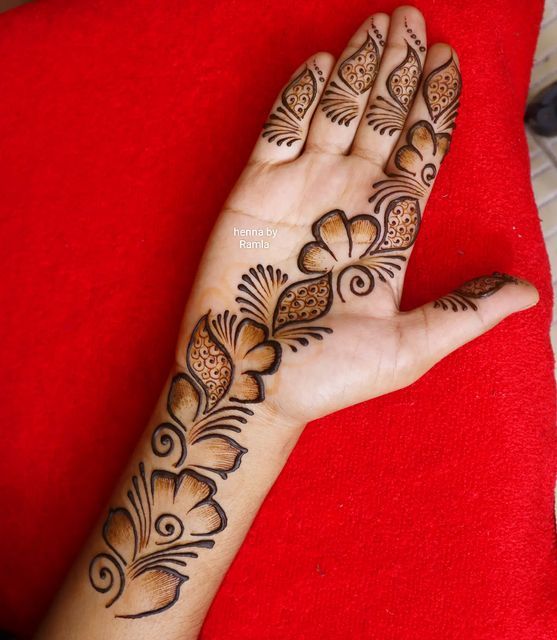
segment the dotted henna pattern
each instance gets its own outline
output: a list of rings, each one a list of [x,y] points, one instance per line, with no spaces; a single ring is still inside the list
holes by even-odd
[[[374,39],[368,34],[366,41],[355,53],[344,61],[339,67],[338,74],[342,81],[357,94],[361,94],[370,89],[375,79],[378,69],[380,56],[378,47]]]
[[[325,274],[319,277],[294,283],[285,290],[279,299],[277,304],[274,321],[275,330],[290,324],[315,320],[327,312],[332,302],[330,280],[329,274]]]
[[[385,218],[386,224],[385,237],[381,245],[381,250],[401,249],[405,249],[411,246],[416,238],[421,220],[419,202],[417,199],[403,197],[392,201],[387,208]]]
[[[188,350],[188,362],[191,372],[199,381],[206,391],[207,399],[206,411],[212,409],[225,394],[229,387],[232,379],[232,364],[225,350],[210,333],[207,322],[207,316],[204,316],[198,323],[193,333]]]
[[[287,86],[282,95],[282,101],[284,105],[298,120],[302,120],[315,98],[317,91],[317,83],[314,75],[310,70],[306,68]]]
[[[407,55],[403,62],[392,71],[387,80],[387,86],[389,93],[394,100],[396,100],[405,111],[409,108],[412,98],[418,86],[421,73],[421,63],[419,58],[414,49],[407,43]]]
[[[423,92],[430,115],[435,124],[443,114],[451,115],[452,110],[456,108],[461,89],[461,76],[455,61],[452,57],[445,64],[431,72],[424,82]]]

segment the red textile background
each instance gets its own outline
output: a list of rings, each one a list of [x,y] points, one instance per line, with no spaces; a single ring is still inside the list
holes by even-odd
[[[0,16],[0,70],[1,362],[0,524],[1,538],[0,625],[26,636],[34,628],[99,511],[147,419],[172,359],[175,334],[205,238],[257,135],[258,129],[283,81],[306,56],[323,49],[337,53],[367,13],[394,8],[394,1],[337,0],[270,3],[254,1],[41,0]],[[428,20],[430,40],[448,39],[461,55],[464,90],[458,130],[426,215],[407,278],[406,308],[441,294],[466,278],[499,268],[533,280],[543,294],[539,307],[507,320],[492,332],[454,354],[409,389],[332,416],[308,428],[261,511],[210,612],[202,637],[209,640],[361,638],[392,639],[541,639],[557,637],[557,572],[552,511],[555,453],[553,362],[547,335],[552,301],[548,264],[530,187],[527,151],[521,121],[542,1],[418,0]]]

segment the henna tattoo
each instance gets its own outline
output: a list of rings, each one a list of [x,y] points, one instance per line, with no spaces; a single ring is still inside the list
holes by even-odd
[[[432,126],[428,121],[423,120],[418,122],[409,129],[406,136],[406,144],[399,148],[395,155],[394,164],[399,171],[388,173],[388,177],[373,184],[374,194],[369,198],[369,202],[376,202],[374,211],[379,212],[380,208],[384,201],[392,197],[404,197],[416,199],[424,197],[431,186],[437,174],[436,158],[442,158],[447,151],[450,143],[450,135],[446,133],[436,133]]]
[[[455,312],[471,309],[477,311],[478,307],[474,301],[491,296],[508,283],[519,284],[518,280],[512,276],[503,273],[495,272],[489,276],[482,276],[466,282],[453,292],[444,296],[433,303],[434,307],[446,310],[450,309]]]
[[[314,73],[307,67],[290,82],[284,90],[281,97],[281,103],[270,116],[268,122],[264,124],[262,137],[267,138],[268,142],[275,142],[279,146],[284,143],[288,146],[302,139],[302,129],[300,124],[314,101],[317,94],[317,81]],[[320,77],[322,81],[322,72]]]
[[[438,130],[446,132],[454,128],[454,124],[459,104],[459,100],[461,89],[461,77],[460,72],[452,56],[447,62],[436,69],[429,74],[424,82],[423,89],[424,98],[431,118],[438,128]]]
[[[422,68],[420,57],[407,42],[407,49],[406,57],[389,75],[386,82],[387,90],[391,99],[379,95],[370,107],[366,116],[367,124],[382,135],[386,133],[391,136],[402,129],[420,79]]]
[[[363,45],[353,54],[344,60],[338,67],[337,75],[342,84],[335,81],[331,82],[322,99],[322,110],[331,121],[342,125],[349,126],[353,119],[358,115],[359,109],[358,96],[368,91],[372,86],[378,71],[380,59],[380,51],[374,38],[369,33]]]
[[[297,265],[305,277],[290,283],[282,270],[259,264],[242,276],[238,295],[239,312],[205,313],[195,325],[186,349],[186,367],[173,377],[167,397],[167,417],[151,433],[152,463],[139,462],[137,473],[132,476],[123,505],[110,509],[102,530],[103,547],[89,563],[89,577],[92,587],[106,598],[105,604],[118,618],[139,618],[166,611],[178,601],[182,585],[188,580],[190,563],[215,545],[214,537],[227,527],[227,516],[217,500],[217,484],[239,469],[247,449],[236,440],[255,412],[245,405],[262,402],[265,397],[264,376],[273,374],[279,367],[284,345],[295,351],[311,339],[320,340],[333,329],[320,324],[332,307],[335,294],[345,303],[349,293],[360,297],[372,293],[377,279],[385,283],[399,271],[406,258],[401,252],[413,244],[420,222],[419,204],[416,199],[398,198],[389,205],[382,223],[367,213],[348,218],[342,210],[333,210],[320,217],[312,227],[313,239],[300,249]]]

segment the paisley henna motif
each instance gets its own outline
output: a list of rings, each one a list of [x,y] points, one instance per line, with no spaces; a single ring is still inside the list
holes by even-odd
[[[302,137],[302,129],[300,124],[308,112],[317,94],[317,81],[314,72],[306,67],[301,73],[292,80],[284,90],[281,97],[281,103],[270,116],[268,122],[264,124],[262,136],[270,142],[274,142],[279,146],[285,143],[289,147],[295,142],[300,141]]]
[[[419,56],[413,48],[407,42],[407,51],[405,59],[389,74],[386,84],[390,99],[379,95],[370,107],[366,116],[367,124],[371,126],[381,134],[387,133],[392,136],[396,132],[402,129],[420,79],[422,68]]]
[[[455,312],[460,311],[465,311],[469,309],[476,311],[478,308],[475,301],[488,297],[494,294],[507,284],[519,284],[518,279],[503,273],[495,272],[491,275],[478,277],[465,283],[451,293],[437,300],[433,303],[435,308],[446,310],[450,309]]]
[[[337,74],[342,84],[332,81],[326,90],[322,99],[322,110],[331,121],[348,127],[352,121],[359,113],[359,102],[356,97],[366,92],[372,87],[379,67],[380,57],[379,47],[369,32],[363,45],[353,54],[341,63],[338,69]]]

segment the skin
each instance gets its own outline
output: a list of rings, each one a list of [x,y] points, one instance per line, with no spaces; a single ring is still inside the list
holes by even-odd
[[[431,303],[407,313],[399,310],[405,267],[392,280],[377,283],[371,295],[351,298],[344,304],[337,295],[323,323],[334,332],[294,353],[284,346],[280,369],[265,378],[265,402],[250,407],[255,411],[238,440],[248,450],[238,471],[218,483],[218,499],[228,518],[228,527],[216,537],[215,547],[201,555],[192,567],[177,604],[164,613],[134,621],[118,619],[88,583],[87,570],[91,557],[105,549],[97,526],[37,636],[40,640],[74,638],[88,639],[113,638],[196,638],[211,602],[260,505],[308,421],[411,384],[447,354],[486,331],[512,313],[534,306],[539,298],[536,289],[524,281],[506,285],[490,296],[475,301],[478,309],[455,313],[436,308]],[[406,128],[430,116],[419,90],[402,132],[383,136],[365,123],[366,106],[385,92],[386,77],[405,55],[406,22],[426,48],[425,18],[413,7],[400,7],[391,16],[376,14],[358,29],[337,62],[329,53],[318,53],[307,61],[308,68],[319,67],[325,79],[336,79],[335,68],[363,44],[372,22],[387,41],[374,87],[357,97],[359,114],[348,126],[334,124],[320,109],[319,100],[328,82],[319,83],[317,96],[301,123],[303,139],[289,146],[276,144],[260,136],[251,158],[228,199],[206,247],[192,295],[187,304],[176,352],[176,366],[171,375],[186,370],[186,348],[195,324],[208,311],[237,310],[236,287],[242,274],[258,263],[273,265],[290,274],[292,282],[306,277],[297,267],[298,252],[305,243],[312,241],[311,225],[330,209],[342,209],[349,216],[371,212],[370,198],[373,184],[395,169],[393,154],[405,141]],[[170,377],[153,416],[109,504],[121,504],[139,460],[155,464],[149,443],[154,427],[167,419],[166,402]],[[277,234],[269,250],[241,250],[234,228],[276,228]],[[436,44],[420,54],[424,77],[456,54],[447,44]],[[429,190],[420,201],[421,212],[425,210]],[[438,167],[440,158],[430,158]],[[280,106],[280,95],[272,110]]]

